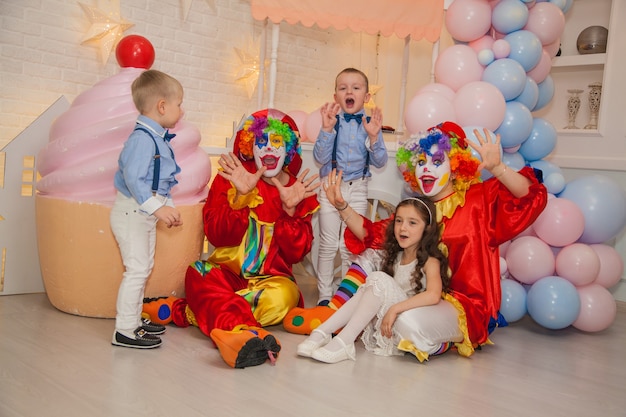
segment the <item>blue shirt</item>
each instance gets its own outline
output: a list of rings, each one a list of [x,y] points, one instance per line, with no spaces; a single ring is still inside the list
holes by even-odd
[[[370,164],[380,169],[387,163],[388,155],[381,131],[374,145],[370,147],[370,141],[363,125],[354,120],[346,123],[342,111],[339,115],[339,132],[334,131],[329,134],[320,129],[317,139],[314,145],[313,152],[314,159],[321,165],[320,172],[320,178],[329,175],[332,169],[332,156],[335,139],[337,137],[336,157],[337,161],[337,169],[343,171],[343,181],[350,181],[363,178],[368,152],[370,156]],[[369,170],[365,176],[371,177]],[[364,114],[363,111],[356,114]]]
[[[164,138],[166,130],[153,120],[141,114],[137,119],[137,125],[149,131],[152,138],[143,130],[134,130],[126,141],[118,159],[118,170],[115,175],[114,180],[115,188],[125,196],[134,198],[141,206],[143,210],[150,214],[164,204],[153,196],[152,187],[154,169],[155,141],[158,147],[160,155],[160,176],[157,194],[169,198],[172,187],[178,183],[174,176],[182,171],[174,159],[174,155],[169,143]]]

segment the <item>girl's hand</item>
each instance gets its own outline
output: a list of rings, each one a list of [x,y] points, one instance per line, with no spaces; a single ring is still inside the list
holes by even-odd
[[[326,103],[320,108],[320,112],[322,117],[322,130],[328,133],[331,133],[336,123],[336,117],[341,109],[340,105],[337,103]]]
[[[396,313],[392,306],[387,312],[383,318],[380,329],[381,333],[384,337],[391,338],[393,333],[393,325],[397,319],[398,313]]]
[[[378,140],[379,132],[381,131],[383,119],[382,114],[382,110],[377,107],[372,110],[372,115],[368,123],[367,118],[364,117],[362,122],[365,130],[370,138],[370,143],[373,144]]]
[[[258,169],[255,174],[248,172],[234,153],[230,152],[228,155],[222,154],[218,162],[222,169],[223,170],[218,170],[218,174],[232,183],[239,195],[245,195],[252,191],[267,168],[264,166]]]
[[[314,182],[319,176],[317,173],[309,178],[306,178],[310,170],[307,168],[298,176],[297,181],[290,186],[283,186],[277,177],[278,176],[270,178],[271,182],[277,187],[284,209],[289,215],[293,215],[296,206],[305,199],[316,194],[316,190],[320,185],[319,181]]]
[[[342,170],[337,173],[337,169],[333,169],[327,178],[327,182],[322,185],[325,192],[328,200],[333,206],[337,208],[341,208],[345,206],[346,202],[343,196],[342,196],[340,187],[342,182]]]
[[[494,142],[491,142],[491,138],[490,131],[485,128],[484,131],[484,138],[476,128],[474,132],[479,144],[477,144],[470,140],[467,140],[469,146],[475,150],[480,156],[482,161],[477,170],[487,169],[494,175],[493,169],[497,167],[501,164],[500,135],[496,135]]]

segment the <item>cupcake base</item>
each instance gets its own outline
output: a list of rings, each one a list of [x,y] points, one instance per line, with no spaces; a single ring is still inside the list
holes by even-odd
[[[104,318],[114,318],[116,314],[116,299],[124,268],[117,243],[110,228],[110,207],[98,204],[71,201],[36,195],[36,208],[37,239],[41,272],[46,293],[53,306],[62,311],[75,315]],[[183,220],[183,226],[169,229],[161,223],[157,223],[157,237],[154,267],[145,287],[145,297],[156,297],[167,296],[184,297],[184,279],[188,265],[200,258],[204,241],[202,214],[203,202],[188,206],[177,206]]]

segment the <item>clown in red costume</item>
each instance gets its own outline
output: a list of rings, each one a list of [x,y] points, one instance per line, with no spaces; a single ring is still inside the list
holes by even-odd
[[[478,143],[468,141],[463,130],[454,123],[446,122],[428,130],[427,134],[413,136],[397,150],[396,159],[399,168],[412,191],[429,196],[435,202],[437,209],[437,220],[441,230],[441,246],[448,257],[452,276],[449,293],[442,295],[444,303],[450,303],[457,313],[446,317],[425,317],[416,309],[402,313],[396,321],[396,330],[404,337],[398,348],[412,353],[421,361],[434,354],[442,353],[452,341],[462,356],[470,356],[476,347],[490,343],[489,334],[498,326],[504,326],[506,322],[499,312],[501,297],[499,259],[499,245],[510,240],[530,226],[541,213],[547,202],[547,190],[537,179],[533,170],[527,167],[517,172],[501,162],[499,135],[492,141],[488,131],[484,130],[484,138],[478,131],[474,131]],[[329,307],[317,307],[310,309],[294,308],[282,322],[288,331],[301,334],[308,334],[335,311]],[[379,249],[383,231],[389,219],[374,223],[363,217],[363,225],[367,232],[364,240],[360,240],[348,229],[345,238],[347,247],[355,254],[365,253],[368,248]],[[481,183],[479,174],[484,168],[494,176]],[[482,162],[473,157],[468,145],[478,153]],[[434,320],[439,320],[439,329],[431,325]],[[338,200],[337,205],[343,207],[343,202]]]
[[[308,170],[297,176],[301,163],[298,129],[293,120],[282,112],[272,109],[266,109],[253,114],[244,121],[236,136],[233,153],[222,155],[219,161],[221,169],[211,185],[203,211],[205,234],[215,249],[207,261],[199,261],[188,268],[185,283],[186,298],[174,301],[172,308],[172,320],[179,326],[197,325],[205,335],[210,336],[227,364],[237,369],[262,364],[268,359],[273,363],[280,349],[279,341],[263,327],[281,323],[286,313],[294,307],[302,304],[301,294],[293,276],[292,265],[300,262],[311,249],[313,237],[311,217],[319,207],[316,197],[317,175],[307,178]]]

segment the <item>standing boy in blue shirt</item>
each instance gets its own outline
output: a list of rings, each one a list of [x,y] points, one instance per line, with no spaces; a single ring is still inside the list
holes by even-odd
[[[364,106],[370,98],[368,78],[361,70],[347,67],[336,76],[335,86],[334,103],[327,103],[321,107],[322,126],[314,146],[313,153],[315,160],[321,165],[320,176],[323,184],[329,183],[327,178],[333,169],[343,172],[341,190],[346,202],[359,214],[366,215],[367,206],[368,182],[371,176],[369,165],[380,168],[387,163],[388,156],[382,134],[382,111],[378,108],[373,109],[371,118],[365,117]],[[318,283],[318,305],[327,305],[337,288],[341,278],[334,280],[334,259],[339,248],[342,260],[342,274],[344,276],[350,264],[349,258],[350,254],[345,246],[343,236],[345,228],[338,213],[347,207],[334,207],[327,199],[324,192],[320,192],[319,230]]]
[[[183,89],[181,84],[171,76],[155,70],[146,70],[134,81],[131,87],[133,100],[140,113],[134,130],[126,142],[118,160],[119,168],[115,175],[114,183],[118,192],[110,217],[111,227],[119,246],[125,270],[118,292],[116,322],[112,341],[113,345],[135,348],[155,348],[163,343],[158,335],[165,332],[165,327],[141,318],[145,285],[154,265],[157,221],[162,221],[169,227],[182,225],[180,213],[174,206],[170,193],[173,186],[177,184],[175,176],[180,170],[169,142],[176,135],[169,134],[167,129],[173,128],[182,116]]]

